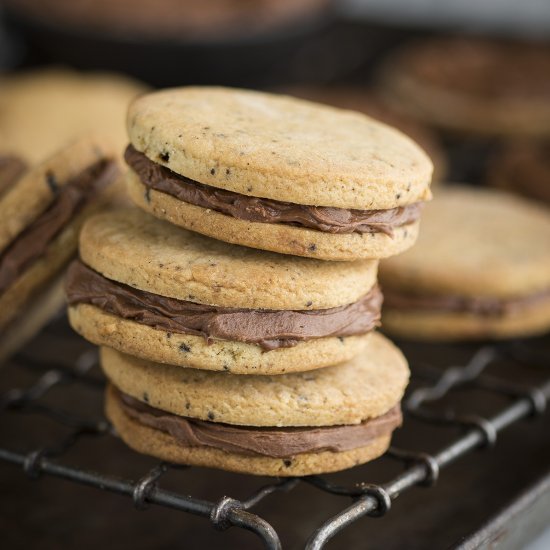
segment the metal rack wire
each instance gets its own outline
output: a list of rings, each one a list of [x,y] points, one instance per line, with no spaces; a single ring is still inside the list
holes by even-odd
[[[413,378],[421,381],[420,385],[409,394],[403,404],[405,415],[427,424],[447,426],[455,430],[449,443],[433,454],[391,447],[384,459],[397,461],[404,466],[403,472],[385,484],[358,483],[351,486],[336,485],[323,476],[315,476],[277,480],[260,487],[247,498],[240,500],[224,496],[216,502],[199,499],[160,488],[159,482],[168,471],[187,467],[160,462],[136,481],[84,469],[63,460],[65,454],[82,438],[104,438],[116,435],[107,421],[89,419],[44,402],[43,398],[54,388],[64,385],[79,385],[101,393],[105,381],[91,373],[98,357],[93,350],[83,353],[72,368],[22,357],[17,358],[18,366],[38,373],[35,381],[26,388],[13,388],[0,396],[0,411],[4,414],[32,413],[46,416],[70,430],[68,435],[50,445],[22,453],[6,447],[6,441],[0,441],[0,459],[20,466],[31,479],[46,474],[131,497],[136,508],[144,509],[151,503],[208,518],[214,528],[222,530],[235,526],[254,532],[269,550],[281,548],[278,533],[266,520],[250,510],[274,492],[289,492],[299,484],[308,484],[327,494],[349,497],[353,502],[336,515],[327,519],[310,537],[306,547],[310,550],[319,549],[340,531],[365,516],[378,517],[389,513],[393,499],[413,486],[433,486],[445,467],[476,449],[494,446],[501,431],[522,419],[544,413],[550,394],[550,375],[542,368],[537,384],[527,387],[485,374],[486,368],[501,361],[548,365],[548,356],[520,343],[480,347],[465,364],[441,369],[425,363],[412,365]],[[470,414],[461,414],[448,406],[444,408],[433,406],[443,403],[452,392],[465,386],[507,397],[506,405],[487,417]]]

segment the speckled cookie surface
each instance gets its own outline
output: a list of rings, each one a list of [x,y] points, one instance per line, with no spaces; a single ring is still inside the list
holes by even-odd
[[[330,308],[352,303],[367,293],[376,281],[377,261],[367,261],[340,263],[290,257],[223,243],[180,228],[135,209],[95,216],[86,223],[80,236],[80,254],[84,263],[111,280],[167,297],[226,307],[308,310]]]
[[[27,171],[0,199],[0,252],[22,231],[51,205],[55,198],[59,188],[65,185],[75,176],[83,171],[89,166],[105,157],[106,153],[96,137],[87,137],[76,140],[39,165]]]
[[[362,209],[386,209],[428,199],[432,165],[425,153],[411,140],[396,130],[361,114],[320,105],[289,97],[250,91],[223,88],[189,87],[157,92],[140,97],[130,105],[127,124],[131,143],[152,160],[197,182],[247,195],[303,204]]]
[[[101,134],[103,147],[113,154],[121,155],[127,139],[125,129],[125,116],[128,103],[146,89],[145,85],[120,75],[105,73],[82,73],[65,69],[52,68],[30,71],[2,77],[0,81],[0,144],[8,151],[19,154],[31,162],[41,162],[68,142],[88,132],[97,132]]]
[[[183,447],[170,435],[138,423],[124,413],[114,392],[108,390],[106,397],[106,414],[125,443],[135,450],[170,462],[215,468],[248,474],[275,476],[297,476],[318,474],[342,470],[375,459],[386,451],[389,445],[391,436],[382,436],[373,440],[366,446],[351,450],[339,452],[326,451],[315,453],[300,453],[288,459],[273,458],[260,456],[248,456],[207,447]]]
[[[113,384],[124,392],[157,408],[179,415],[231,424],[255,426],[316,426],[360,423],[364,420],[382,415],[400,401],[409,378],[407,362],[399,350],[389,340],[375,332],[369,340],[368,346],[360,356],[342,364],[305,373],[295,373],[276,376],[235,376],[231,374],[185,369],[141,360],[108,348],[101,348],[101,366]]]
[[[346,337],[329,337],[306,340],[292,347],[275,349],[265,353],[258,345],[226,340],[214,340],[208,343],[200,336],[166,332],[161,330],[107,313],[96,307],[84,303],[69,307],[68,311],[70,323],[74,330],[96,345],[107,346],[137,357],[171,365],[200,369],[231,372],[233,374],[280,374],[292,372],[301,372],[333,365],[352,358],[361,353],[367,348],[370,334]]]
[[[505,193],[493,190],[478,190],[464,186],[450,186],[445,188],[439,188],[434,201],[425,207],[420,236],[415,247],[403,254],[387,260],[380,265],[380,279],[383,287],[388,291],[392,288],[406,292],[466,296],[489,296],[501,298],[524,296],[550,289],[550,211],[544,207]]]
[[[382,233],[365,233],[335,234],[284,224],[260,223],[238,219],[213,210],[190,204],[159,191],[149,190],[146,194],[146,188],[130,170],[126,177],[129,194],[134,202],[143,209],[160,218],[187,229],[227,242],[269,251],[324,260],[341,261],[349,261],[365,259],[379,259],[394,255],[409,249],[415,242],[418,234],[420,221],[394,228],[392,236]]]

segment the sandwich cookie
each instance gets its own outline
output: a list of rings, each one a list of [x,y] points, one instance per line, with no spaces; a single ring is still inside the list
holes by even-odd
[[[210,467],[255,475],[298,476],[342,470],[376,458],[388,449],[393,430],[401,424],[400,402],[409,377],[406,360],[398,349],[380,334],[375,333],[370,340],[368,350],[353,360],[317,371],[271,376],[238,377],[227,373],[206,372],[157,364],[126,355],[108,348],[102,348],[101,359],[102,367],[111,383],[107,392],[106,413],[123,441],[137,451],[171,462]]]
[[[414,249],[381,265],[380,278],[385,297],[383,328],[393,334],[419,339],[450,340],[517,337],[540,334],[550,330],[550,213],[546,208],[496,190],[479,190],[462,186],[451,186],[437,191],[436,202],[425,209],[422,235]]]
[[[29,327],[38,327],[63,304],[57,279],[60,272],[74,255],[77,249],[79,230],[86,217],[107,203],[111,195],[110,187],[119,173],[117,165],[105,155],[99,145],[92,138],[77,141],[43,163],[25,172],[0,196],[0,326],[1,340],[10,339],[0,344],[0,349],[13,349],[13,336],[33,332]],[[50,293],[59,298],[55,300],[49,298]]]
[[[409,45],[389,59],[381,75],[381,86],[384,97],[393,107],[431,125],[453,133],[490,137],[497,136],[548,136],[550,132],[550,106],[548,99],[550,84],[550,48],[541,44],[467,38],[444,38],[429,40]]]
[[[161,91],[143,96],[130,105],[127,121],[130,142],[125,157],[130,169],[128,176],[128,192],[139,207],[177,225],[228,242],[287,254],[330,260],[376,259],[397,254],[413,245],[418,232],[421,204],[430,198],[431,162],[425,153],[411,140],[399,132],[362,114],[337,109],[289,97],[235,89],[191,87]]]
[[[80,260],[69,268],[66,287],[70,321],[74,329],[93,343],[111,347],[136,356],[168,364],[243,374],[272,374],[313,369],[337,363],[355,356],[364,349],[372,329],[377,326],[382,297],[376,282],[378,262],[370,260],[346,263],[338,263],[286,256],[228,244],[185,230],[134,209],[93,216],[85,225],[80,236]]]

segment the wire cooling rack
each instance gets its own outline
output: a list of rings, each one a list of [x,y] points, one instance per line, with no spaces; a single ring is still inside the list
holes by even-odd
[[[273,480],[265,484],[258,480],[258,488],[247,497],[239,499],[221,495],[218,500],[205,500],[159,487],[169,472],[188,468],[162,462],[157,463],[139,479],[129,479],[102,472],[100,463],[90,470],[66,458],[70,450],[84,439],[93,439],[95,446],[116,435],[106,419],[91,418],[61,406],[47,397],[57,389],[65,392],[90,391],[101,400],[105,382],[97,370],[97,353],[91,347],[79,355],[71,365],[54,363],[40,353],[37,359],[26,353],[16,357],[14,363],[17,369],[28,371],[33,377],[29,385],[9,389],[0,396],[0,410],[4,419],[13,414],[46,417],[63,428],[63,436],[38,447],[21,450],[10,448],[9,441],[0,439],[0,459],[20,466],[29,477],[52,476],[128,496],[140,510],[153,504],[204,517],[216,530],[225,530],[233,526],[253,531],[268,549],[281,549],[279,534],[266,519],[251,511],[277,493],[291,493],[299,484],[307,484],[328,497],[344,497],[348,503],[338,513],[329,517],[310,534],[306,547],[311,550],[323,548],[329,540],[347,527],[365,517],[391,516],[392,503],[398,496],[414,486],[434,487],[447,466],[478,449],[497,447],[500,432],[523,419],[543,414],[550,395],[549,355],[547,349],[536,349],[523,342],[478,347],[466,361],[455,365],[452,356],[443,359],[444,369],[425,359],[411,362],[413,377],[410,391],[403,402],[405,420],[402,431],[406,431],[412,419],[423,424],[437,426],[449,432],[447,444],[432,452],[393,447],[379,460],[397,462],[403,466],[403,471],[385,483],[369,483],[362,481],[347,485],[335,483],[330,475]],[[504,399],[502,406],[483,415],[468,410],[460,411],[452,403],[452,394],[466,391],[496,394]],[[498,365],[503,362],[513,365],[515,375],[504,377],[488,373],[489,367],[498,374]],[[518,372],[524,373],[531,368],[530,377],[517,376]]]

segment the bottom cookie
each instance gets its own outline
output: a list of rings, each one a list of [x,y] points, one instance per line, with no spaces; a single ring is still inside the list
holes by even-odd
[[[337,452],[329,451],[299,453],[289,457],[273,458],[266,456],[252,456],[205,446],[188,447],[182,445],[170,434],[150,427],[131,418],[124,410],[120,396],[114,388],[110,387],[107,391],[106,400],[106,414],[125,443],[136,451],[175,463],[216,468],[224,470],[247,474],[284,477],[309,475],[339,471],[373,460],[383,454],[389,446],[392,434],[387,434],[373,438],[367,445],[350,450]]]

